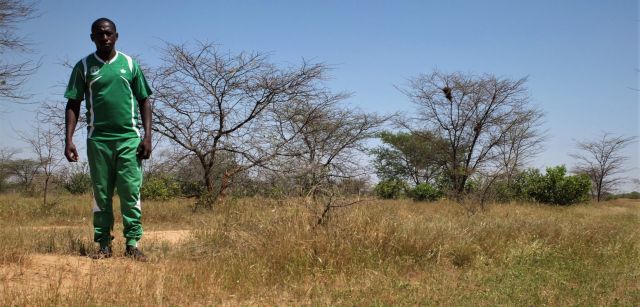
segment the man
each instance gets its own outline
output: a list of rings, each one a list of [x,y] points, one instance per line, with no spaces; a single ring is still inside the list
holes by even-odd
[[[87,155],[89,163],[94,195],[93,217],[94,231],[94,241],[100,244],[100,248],[94,258],[100,259],[112,257],[111,235],[114,221],[112,209],[112,199],[115,187],[119,195],[123,220],[126,245],[125,255],[139,261],[146,261],[145,255],[138,249],[137,244],[143,233],[141,222],[140,191],[142,180],[142,172],[141,159],[149,159],[151,152],[151,105],[148,98],[152,92],[138,64],[130,57],[116,50],[115,46],[118,36],[115,23],[107,18],[99,18],[91,26],[91,40],[95,43],[96,51],[79,61],[74,67],[64,96],[68,99],[65,112],[66,132],[65,156],[69,162],[78,162],[79,156],[73,141],[73,136],[79,115],[81,100],[86,99],[88,131],[87,136]],[[144,135],[141,140],[139,126],[139,114],[144,128]]]

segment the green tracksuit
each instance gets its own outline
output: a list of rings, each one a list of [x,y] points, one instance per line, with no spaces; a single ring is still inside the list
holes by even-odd
[[[114,222],[112,207],[112,199],[115,187],[119,195],[124,227],[124,235],[127,245],[136,246],[143,233],[141,221],[140,190],[142,182],[142,171],[141,162],[137,156],[137,149],[140,143],[139,100],[144,100],[151,94],[151,90],[138,64],[130,57],[118,51],[115,57],[108,62],[103,61],[94,53],[84,58],[75,65],[65,94],[65,98],[77,100],[86,99],[88,131],[87,136],[87,155],[89,162],[94,195],[93,217],[94,227],[94,241],[103,246],[110,245],[112,239],[111,232]]]

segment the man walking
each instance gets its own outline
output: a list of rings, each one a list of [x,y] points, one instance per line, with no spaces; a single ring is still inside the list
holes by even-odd
[[[141,221],[140,190],[142,183],[142,170],[141,159],[149,159],[151,152],[151,105],[148,98],[152,92],[137,62],[130,57],[116,50],[115,46],[118,36],[115,23],[107,18],[98,18],[91,26],[91,40],[95,43],[96,51],[79,61],[74,67],[64,96],[68,99],[65,112],[65,155],[68,161],[77,163],[79,156],[73,141],[73,136],[79,115],[81,100],[86,100],[88,130],[87,135],[87,155],[89,163],[94,195],[93,217],[94,231],[94,241],[100,244],[100,248],[94,258],[100,259],[112,257],[111,232],[114,222],[112,207],[112,199],[115,188],[119,194],[126,246],[125,256],[141,261],[146,261],[144,254],[136,247],[143,234]],[[144,134],[141,139],[139,123],[141,117]]]

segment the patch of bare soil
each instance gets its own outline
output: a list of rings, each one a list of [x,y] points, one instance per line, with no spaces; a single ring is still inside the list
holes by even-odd
[[[83,288],[97,278],[110,271],[123,272],[135,272],[153,266],[163,267],[160,263],[142,263],[126,258],[114,250],[114,257],[109,259],[95,260],[85,256],[46,254],[33,254],[25,255],[25,261],[0,266],[0,293],[18,292],[36,296],[40,291],[55,291],[59,293],[67,293]],[[148,242],[165,242],[172,245],[180,243],[190,235],[189,230],[168,230],[166,231],[145,231],[144,241]],[[38,227],[39,230],[54,229],[60,229],[56,227]]]
[[[0,267],[0,280],[4,285],[7,290],[19,290],[28,294],[43,291],[53,290],[65,293],[71,289],[78,285],[87,283],[94,273],[101,272],[118,263],[118,265],[124,265],[125,263],[118,259],[113,259],[116,261],[96,261],[87,257],[63,255],[45,254],[31,254],[25,261],[19,264],[12,264]]]

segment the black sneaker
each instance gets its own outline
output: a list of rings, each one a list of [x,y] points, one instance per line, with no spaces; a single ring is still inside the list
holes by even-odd
[[[129,257],[137,261],[143,262],[147,262],[147,258],[137,247],[126,245],[125,257]]]
[[[112,257],[112,250],[111,246],[104,246],[99,249],[97,253],[91,256],[92,259],[104,259]]]

